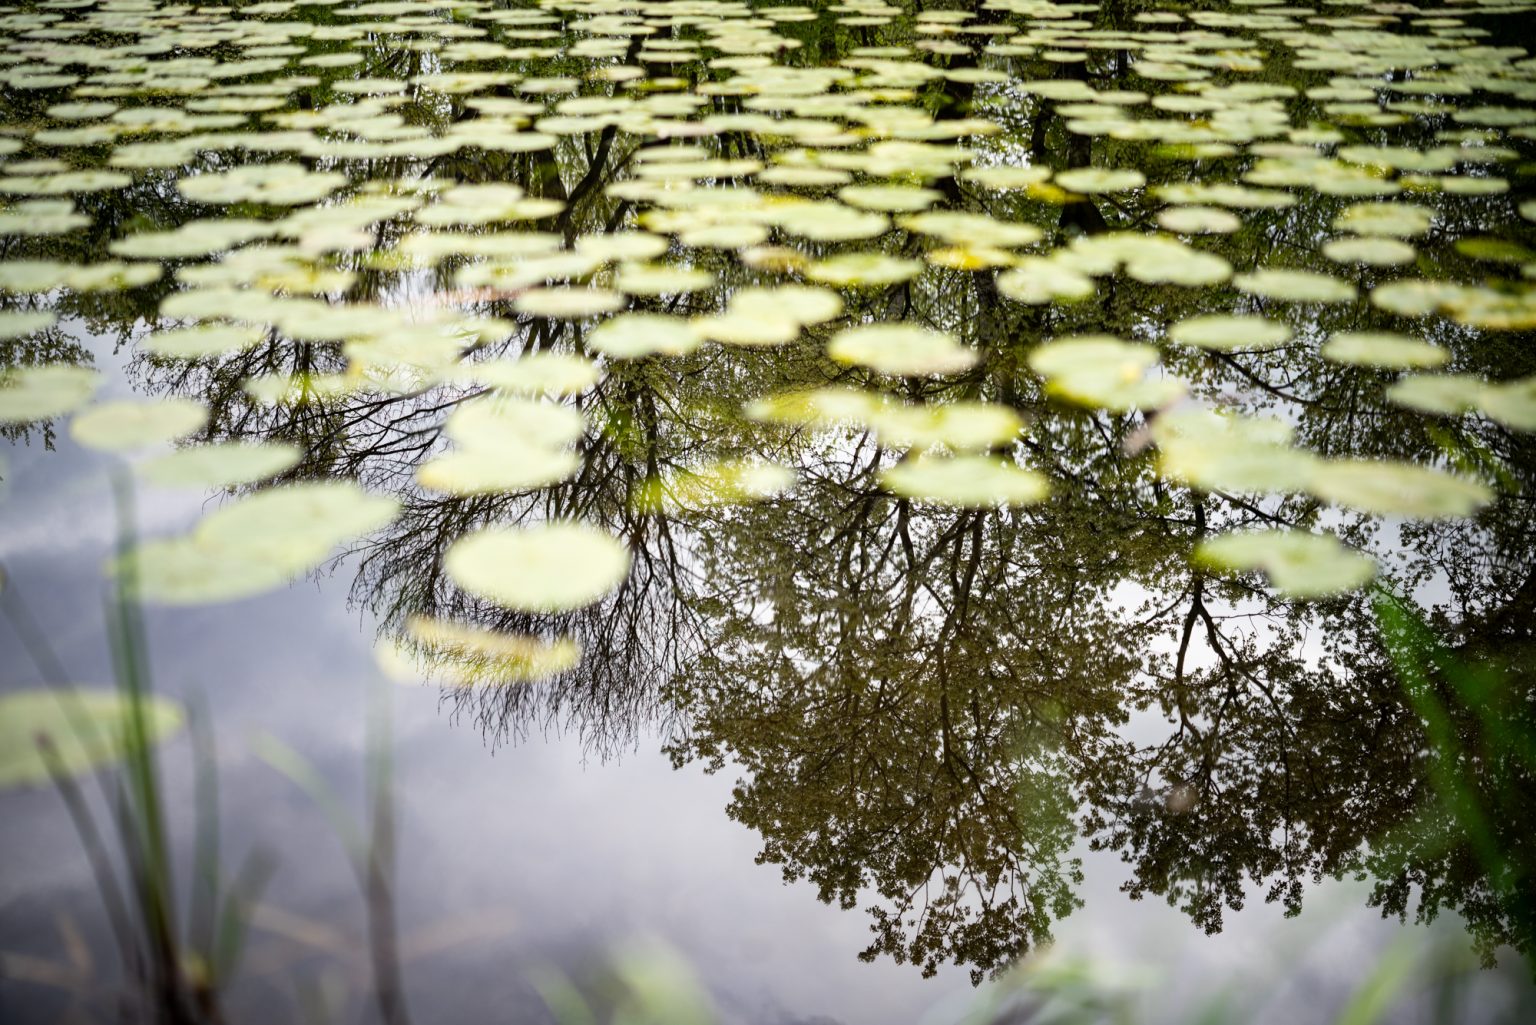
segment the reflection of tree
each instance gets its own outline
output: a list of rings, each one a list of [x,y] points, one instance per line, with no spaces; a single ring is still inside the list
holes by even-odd
[[[852,908],[870,892],[875,939],[862,956],[888,953],[932,971],[943,961],[971,964],[979,972],[1006,964],[1073,907],[1072,816],[1078,806],[1071,766],[1104,743],[1104,725],[1117,719],[1116,695],[1131,669],[1115,622],[1096,597],[1090,569],[1058,562],[1055,546],[1036,536],[1031,521],[1010,513],[961,511],[936,514],[872,493],[869,473],[881,457],[861,455],[808,487],[810,500],[743,513],[704,535],[704,563],[711,646],[672,687],[687,723],[672,750],[675,759],[704,758],[717,770],[730,760],[746,771],[729,808],[732,816],[764,833],[762,860],[782,864],[786,878],[810,878],[824,899]]]

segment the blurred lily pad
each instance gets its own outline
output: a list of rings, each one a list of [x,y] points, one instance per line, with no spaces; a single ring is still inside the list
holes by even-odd
[[[1369,556],[1345,546],[1333,536],[1294,530],[1270,529],[1232,532],[1205,540],[1195,549],[1194,558],[1197,563],[1213,569],[1230,572],[1263,571],[1278,592],[1292,598],[1319,598],[1355,590],[1367,584],[1376,574],[1375,562]]]
[[[138,698],[116,691],[74,688],[16,690],[0,697],[0,789],[51,784],[57,772],[69,778],[120,760],[128,750],[129,723],[136,714],[143,719],[145,739],[152,744],[168,739],[180,729],[184,719],[180,706],[165,698],[153,695]]]
[[[620,585],[629,572],[631,557],[626,545],[599,527],[577,522],[555,522],[531,527],[488,527],[469,533],[451,545],[445,555],[444,568],[449,577],[464,590],[508,608],[531,612],[554,612],[574,610],[592,604]]]

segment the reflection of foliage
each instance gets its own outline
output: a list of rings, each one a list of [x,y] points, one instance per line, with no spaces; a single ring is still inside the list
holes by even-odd
[[[787,878],[809,877],[824,898],[852,908],[869,887],[881,900],[871,908],[876,938],[864,956],[887,952],[933,971],[945,959],[989,969],[1006,963],[1075,906],[1076,864],[1069,856],[1075,801],[1068,769],[1104,718],[1115,719],[1114,685],[1131,668],[1113,641],[1114,623],[1090,611],[1086,579],[1043,571],[1041,555],[1000,513],[963,512],[935,518],[859,489],[869,470],[854,464],[852,481],[829,481],[817,491],[814,519],[795,507],[766,510],[738,540],[724,530],[707,536],[711,645],[674,687],[688,724],[674,758],[703,757],[718,769],[731,759],[751,774],[736,789],[730,814],[765,834],[763,860],[782,864]],[[1078,622],[1067,628],[1080,642],[1060,635],[1072,602],[1078,603]],[[761,591],[767,573],[778,583]]]

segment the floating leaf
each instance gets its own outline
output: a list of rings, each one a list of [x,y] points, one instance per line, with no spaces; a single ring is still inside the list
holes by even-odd
[[[1165,209],[1158,214],[1158,224],[1165,229],[1180,234],[1229,234],[1238,230],[1242,223],[1240,218],[1223,209],[1206,206],[1176,206]]]
[[[1425,412],[1443,414],[1459,414],[1476,407],[1486,383],[1476,375],[1450,374],[1407,376],[1387,389],[1386,398],[1396,404]]]
[[[1451,475],[1434,469],[1406,464],[1362,459],[1345,459],[1322,462],[1315,468],[1308,489],[1325,500],[1373,514],[1424,519],[1468,516],[1493,499],[1492,492],[1482,483]]]
[[[1331,240],[1322,246],[1323,254],[1332,261],[1345,264],[1361,264],[1369,266],[1392,266],[1410,263],[1415,257],[1417,252],[1413,246],[1400,240],[1384,237],[1363,236]]]
[[[146,401],[110,401],[79,413],[70,424],[70,435],[82,445],[105,451],[124,451],[176,440],[199,430],[208,420],[208,407],[190,398],[165,397]]]
[[[145,480],[166,487],[227,487],[267,480],[297,465],[304,454],[298,446],[277,442],[252,442],[231,441],[183,448],[142,463],[138,469]]]
[[[796,477],[794,471],[781,465],[748,459],[718,460],[695,468],[670,473],[658,480],[650,481],[638,504],[642,508],[650,510],[675,509],[697,509],[744,504],[777,496],[793,487]]]
[[[0,341],[10,340],[27,336],[45,329],[56,323],[57,317],[53,312],[46,310],[0,310]]]
[[[545,638],[501,632],[430,617],[412,616],[407,620],[404,637],[382,643],[378,656],[387,671],[397,678],[431,679],[456,687],[497,686],[535,681],[556,676],[577,666],[582,652],[576,639],[568,637]]]
[[[1080,404],[1113,410],[1156,409],[1168,404],[1183,395],[1183,383],[1173,378],[1147,378],[1146,373],[1157,363],[1158,353],[1155,347],[1130,343],[1108,336],[1083,336],[1049,342],[1036,347],[1029,355],[1029,366],[1047,379],[1049,391]]]
[[[148,353],[167,358],[193,359],[230,354],[248,349],[260,343],[268,334],[266,327],[233,324],[208,323],[154,332],[144,338],[142,345]]]
[[[1290,339],[1292,332],[1286,324],[1259,316],[1251,315],[1208,314],[1194,317],[1176,323],[1169,330],[1169,337],[1174,341],[1210,350],[1229,352],[1242,350],[1259,351],[1276,348]]]
[[[1263,570],[1276,590],[1287,596],[1297,598],[1317,598],[1348,592],[1362,587],[1374,577],[1377,568],[1371,557],[1347,547],[1332,536],[1293,530],[1271,529],[1233,532],[1205,540],[1194,551],[1195,562],[1211,568],[1234,572]]]
[[[119,691],[63,688],[22,690],[0,695],[0,790],[18,787],[50,785],[58,773],[70,778],[118,761],[129,751],[130,722],[142,720],[145,740],[152,745],[168,739],[180,729],[184,718],[180,706],[156,694],[137,698]]]
[[[65,364],[42,364],[13,370],[0,377],[0,423],[25,423],[67,414],[85,406],[101,385],[101,376],[95,369]]]
[[[856,253],[840,255],[812,263],[805,268],[805,276],[813,281],[845,287],[872,287],[896,284],[912,279],[924,270],[922,261],[889,256],[882,253]]]
[[[1297,302],[1341,302],[1356,298],[1356,288],[1347,281],[1317,272],[1294,269],[1270,269],[1266,268],[1233,277],[1233,285],[1241,291],[1269,298]]]
[[[1141,172],[1129,169],[1111,169],[1091,167],[1058,172],[1053,181],[1062,188],[1073,192],[1092,194],[1126,191],[1143,187],[1146,183],[1146,178]]]
[[[1446,350],[1415,338],[1390,332],[1341,332],[1332,336],[1320,351],[1323,357],[1338,363],[1375,366],[1398,369],[1421,369],[1442,366],[1450,357]]]
[[[693,351],[700,343],[700,337],[694,326],[687,320],[679,317],[648,313],[625,313],[602,323],[592,330],[586,340],[593,350],[618,359],[633,359],[653,355],[683,355]]]
[[[881,486],[898,495],[942,505],[966,508],[1031,505],[1049,496],[1049,481],[1042,475],[1009,462],[981,455],[947,457],[919,455],[907,459],[880,474]]]
[[[578,609],[595,602],[621,584],[630,569],[630,553],[623,543],[595,526],[574,522],[555,522],[532,527],[491,527],[472,532],[452,544],[445,555],[444,568],[451,580],[470,593],[511,609],[530,612],[557,612]]]
[[[961,345],[952,335],[911,324],[895,323],[859,325],[840,332],[830,340],[827,350],[829,356],[839,362],[865,366],[883,373],[910,376],[942,375],[959,372],[973,366],[978,358],[974,351]]]

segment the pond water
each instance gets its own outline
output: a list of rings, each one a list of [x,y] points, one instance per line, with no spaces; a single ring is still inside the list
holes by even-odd
[[[1329,1020],[1375,978],[1402,1020],[1517,1021],[1533,1001],[1536,584],[1536,67],[1526,3],[1168,3],[617,0],[177,3],[52,0],[0,6],[0,432],[4,432],[0,604],[0,1007],[7,1021],[99,1020],[158,1006],[162,1020],[608,1020],[858,1022],[989,1020],[989,1000],[1078,1001],[1086,1022],[1129,1000],[1135,1021],[1181,1021],[1225,998],[1218,1021]],[[96,863],[80,815],[104,832]]]

